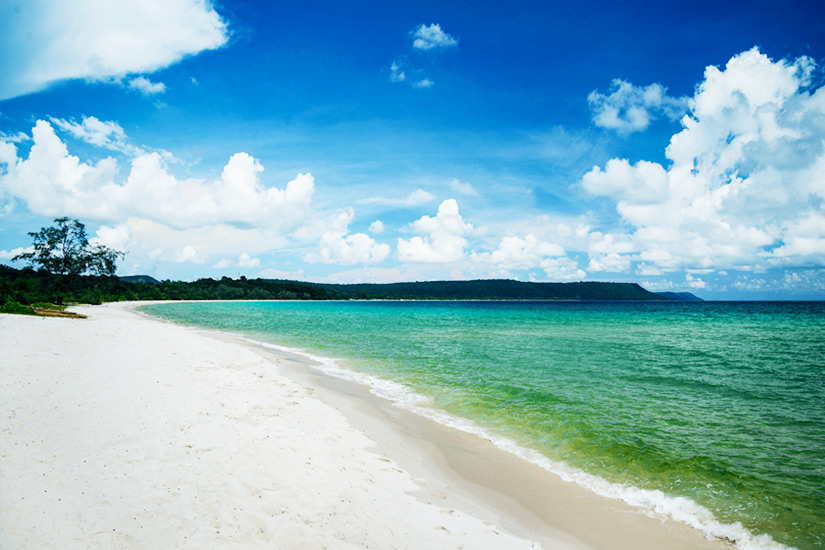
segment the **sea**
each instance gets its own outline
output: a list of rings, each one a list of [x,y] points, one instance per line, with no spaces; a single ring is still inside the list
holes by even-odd
[[[395,404],[454,427],[490,438],[496,445],[599,494],[625,501],[652,514],[669,516],[744,549],[793,548],[825,548],[825,302],[556,302],[444,301],[267,301],[168,303],[144,306],[141,311],[176,323],[230,332],[272,347],[308,354],[326,374],[360,382]]]

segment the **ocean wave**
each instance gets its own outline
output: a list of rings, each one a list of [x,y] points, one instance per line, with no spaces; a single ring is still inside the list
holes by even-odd
[[[795,550],[776,541],[767,534],[755,535],[740,523],[724,523],[718,520],[710,510],[688,498],[668,495],[659,490],[644,489],[608,481],[562,462],[553,460],[535,450],[522,446],[512,439],[494,434],[471,420],[447,412],[436,407],[431,399],[412,390],[405,385],[342,366],[338,360],[313,354],[305,350],[264,342],[241,336],[244,341],[273,350],[304,356],[315,363],[314,368],[327,375],[366,386],[376,396],[386,400],[396,406],[452,428],[486,439],[502,450],[538,466],[568,482],[573,483],[603,497],[619,500],[644,511],[654,517],[667,517],[699,530],[709,539],[728,541],[741,550]]]

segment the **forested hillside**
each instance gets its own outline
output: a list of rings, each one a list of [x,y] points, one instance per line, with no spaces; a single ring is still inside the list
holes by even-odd
[[[201,279],[192,282],[170,281],[159,281],[147,276],[127,277],[53,274],[43,270],[24,269],[20,270],[0,265],[0,305],[8,303],[28,304],[47,302],[56,304],[73,303],[88,303],[95,304],[112,301],[155,300],[296,300],[403,299],[482,300],[668,300],[666,298],[647,291],[637,284],[593,282],[555,283],[532,283],[509,280],[442,281],[382,284],[352,284],[348,285],[308,283],[295,281],[239,278]]]
[[[366,299],[433,299],[500,300],[660,300],[665,298],[650,292],[635,283],[584,282],[558,283],[523,282],[512,280],[473,280],[471,281],[445,281],[375,284],[319,285],[326,289],[339,292],[355,298]]]

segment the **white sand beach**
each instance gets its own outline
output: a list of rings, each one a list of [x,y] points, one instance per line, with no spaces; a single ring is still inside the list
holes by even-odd
[[[487,442],[400,410],[357,387],[316,374],[305,360],[251,345],[233,337],[164,323],[132,311],[133,304],[73,307],[88,319],[71,319],[0,315],[0,545],[3,549],[312,548],[551,548],[555,549],[638,548],[709,549],[729,546],[707,540],[696,530],[592,494],[496,448]]]

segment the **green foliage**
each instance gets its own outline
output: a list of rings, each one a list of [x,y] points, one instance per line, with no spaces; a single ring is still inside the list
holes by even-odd
[[[15,314],[32,315],[36,315],[32,308],[15,301],[8,301],[0,306],[0,313]]]
[[[663,300],[664,298],[648,291],[634,283],[581,282],[559,283],[537,283],[508,280],[474,280],[472,281],[443,281],[379,284],[356,284],[338,285],[332,284],[320,285],[329,290],[335,290],[360,299],[426,299],[449,300],[534,300],[601,301],[624,300]]]
[[[14,256],[13,261],[24,260],[32,267],[37,267],[56,274],[76,276],[85,273],[92,273],[98,275],[114,275],[117,261],[124,254],[101,245],[91,245],[88,241],[84,223],[61,216],[53,221],[55,225],[28,234],[33,238],[33,251]]]
[[[703,299],[689,292],[658,292],[657,294],[665,298],[680,301],[704,301]]]
[[[458,300],[667,300],[635,284],[590,282],[566,283],[528,283],[505,280],[462,281],[442,281],[414,283],[340,285],[304,283],[293,281],[239,278],[201,279],[193,282],[165,281],[154,283],[129,281],[151,279],[132,277],[126,280],[111,276],[63,275],[29,269],[20,270],[0,265],[0,303],[11,301],[26,305],[44,302],[60,305],[71,302],[98,304],[104,302],[142,300],[270,300],[429,299]]]
[[[20,270],[0,265],[0,302],[11,300],[22,304],[49,303],[61,305],[65,303],[83,303],[98,304],[103,302],[145,300],[195,300],[218,299],[224,300],[243,299],[311,299],[315,300],[346,299],[346,295],[310,284],[287,281],[232,279],[225,277],[219,280],[203,279],[193,282],[165,281],[158,283],[133,283],[111,276],[53,274],[43,270],[24,269]]]
[[[48,302],[36,302],[31,304],[31,307],[41,309],[45,309],[57,311],[63,311],[66,309],[66,305],[59,305]]]
[[[86,256],[86,261],[87,265],[86,270],[93,274],[101,276],[108,275],[114,275],[116,271],[116,261],[124,256],[122,252],[114,250],[99,244],[88,249]]]

